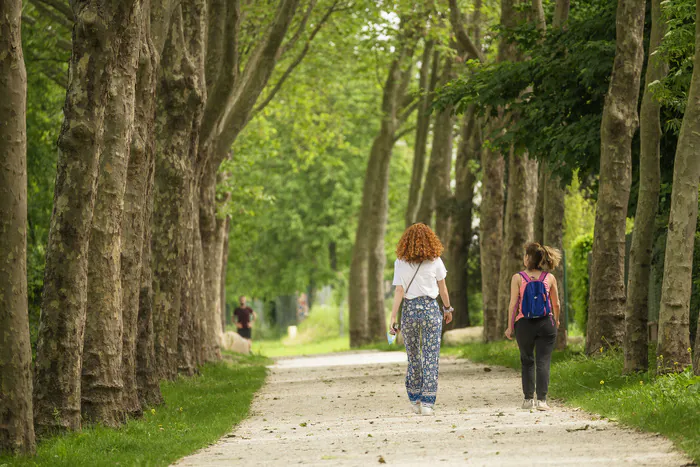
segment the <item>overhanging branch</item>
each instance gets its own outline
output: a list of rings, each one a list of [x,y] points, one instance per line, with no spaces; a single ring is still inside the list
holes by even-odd
[[[336,10],[339,0],[336,0],[313,30],[306,42],[303,49],[285,71],[263,102],[255,108],[254,113],[257,113],[264,109],[274,98],[281,88],[284,83],[289,77],[295,69],[299,66],[310,49],[311,43],[331,16]]]

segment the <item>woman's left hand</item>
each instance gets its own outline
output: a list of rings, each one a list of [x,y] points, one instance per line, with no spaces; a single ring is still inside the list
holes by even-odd
[[[451,323],[452,319],[452,312],[448,312],[444,314],[446,324],[447,324]]]

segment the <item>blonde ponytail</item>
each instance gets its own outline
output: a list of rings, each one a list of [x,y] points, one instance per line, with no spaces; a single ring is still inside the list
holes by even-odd
[[[546,265],[549,270],[553,270],[557,268],[561,261],[562,257],[560,250],[552,247],[546,246],[542,246],[543,252],[541,265],[543,266]]]

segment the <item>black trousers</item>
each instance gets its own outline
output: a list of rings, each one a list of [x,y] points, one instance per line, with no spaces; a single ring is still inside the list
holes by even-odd
[[[541,318],[533,319],[520,318],[515,324],[516,339],[520,350],[522,373],[522,386],[525,399],[534,399],[535,389],[537,393],[537,399],[542,401],[546,400],[549,385],[551,356],[556,342],[557,329],[552,315]]]

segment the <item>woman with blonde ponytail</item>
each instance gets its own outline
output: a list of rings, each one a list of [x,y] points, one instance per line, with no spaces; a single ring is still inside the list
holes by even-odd
[[[512,339],[514,331],[520,351],[522,372],[522,385],[524,396],[523,409],[550,410],[546,400],[549,382],[551,356],[555,345],[560,313],[560,305],[556,277],[548,272],[556,268],[561,260],[561,252],[554,248],[530,242],[525,248],[524,262],[525,270],[513,275],[511,282],[511,296],[510,300],[508,326],[505,334],[508,339]],[[536,391],[537,401],[533,400]]]

